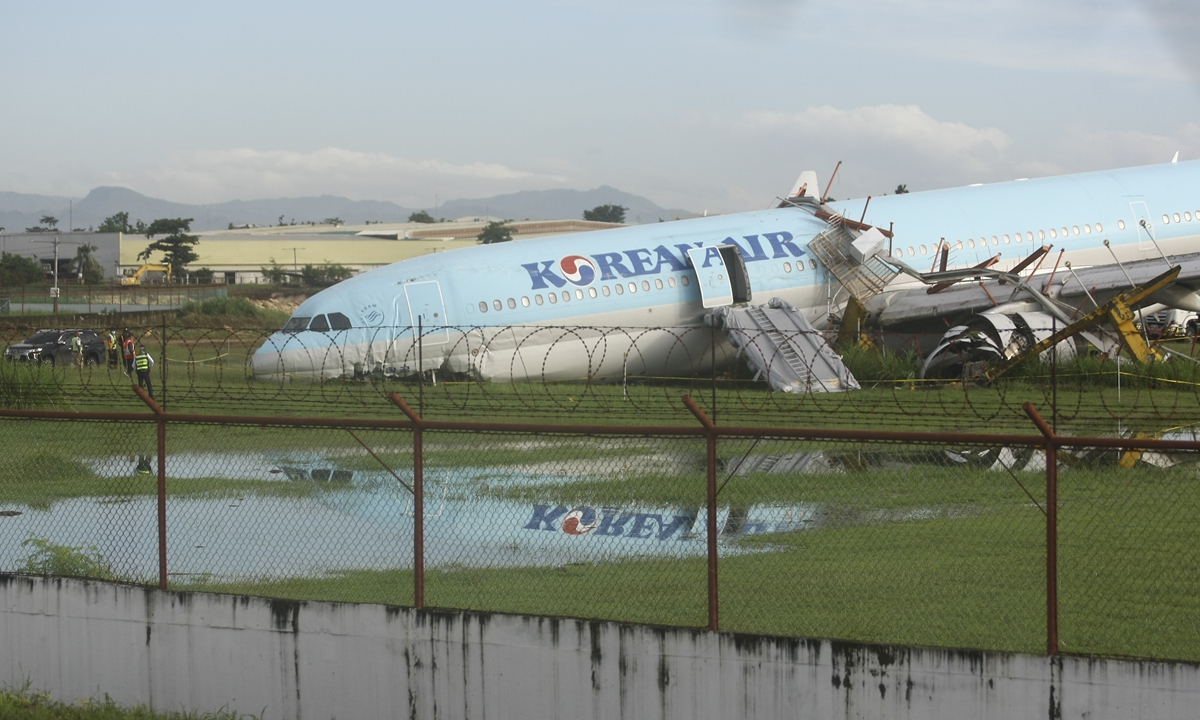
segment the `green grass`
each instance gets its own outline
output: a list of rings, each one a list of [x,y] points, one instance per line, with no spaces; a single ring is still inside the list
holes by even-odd
[[[242,720],[257,717],[223,710],[212,713],[180,712],[159,713],[150,711],[146,706],[126,707],[118,705],[106,694],[102,700],[80,700],[70,703],[53,699],[49,693],[33,691],[28,683],[23,687],[0,690],[0,718],[7,720]]]

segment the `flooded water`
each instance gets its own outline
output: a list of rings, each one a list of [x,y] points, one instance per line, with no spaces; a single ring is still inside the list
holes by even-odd
[[[215,478],[288,484],[298,497],[257,494],[212,498],[167,496],[168,566],[172,578],[238,579],[320,575],[347,569],[412,568],[413,504],[411,493],[389,472],[341,468],[323,451],[297,453],[177,454],[168,456],[168,480]],[[431,470],[426,475],[425,561],[428,568],[545,566],[639,558],[704,556],[707,540],[703,508],[628,505],[617,507],[560,504],[549,491],[544,501],[511,500],[480,492],[481,488],[559,486],[566,480],[595,480],[583,474],[562,475],[501,468],[456,468]],[[143,580],[157,575],[157,499],[149,496],[62,499],[47,509],[15,508],[20,514],[0,518],[0,568],[18,568],[31,549],[20,545],[31,534],[65,546],[94,546],[119,576]],[[749,552],[737,542],[748,535],[803,530],[817,520],[816,505],[723,507],[718,514],[719,539],[727,553]],[[153,457],[109,456],[85,460],[100,478],[123,478],[142,472],[156,473]],[[411,485],[411,472],[397,472],[401,480]]]

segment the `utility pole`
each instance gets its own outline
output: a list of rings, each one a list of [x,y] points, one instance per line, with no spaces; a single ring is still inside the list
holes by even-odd
[[[54,239],[54,248],[53,285],[51,293],[53,300],[53,313],[56,317],[59,312],[59,297],[60,291],[58,285],[59,242],[59,237],[57,234]]]
[[[298,272],[297,250],[302,249],[306,249],[303,247],[295,247],[291,248],[283,248],[286,249],[292,249],[293,251],[294,266],[294,270]]]

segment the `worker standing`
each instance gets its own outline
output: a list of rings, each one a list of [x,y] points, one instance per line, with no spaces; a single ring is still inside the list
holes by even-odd
[[[139,352],[135,355],[134,360],[137,376],[139,386],[146,390],[151,399],[155,397],[151,377],[151,370],[154,364],[154,359],[149,355],[144,344],[139,346]]]
[[[105,340],[107,352],[107,363],[110,370],[117,367],[119,354],[119,344],[116,330],[112,329],[108,333]]]
[[[83,367],[83,344],[81,331],[76,331],[70,342],[70,347],[74,360],[75,365],[78,367]]]
[[[124,363],[124,371],[125,375],[131,375],[134,370],[135,342],[132,335],[127,328],[123,334],[122,348]]]

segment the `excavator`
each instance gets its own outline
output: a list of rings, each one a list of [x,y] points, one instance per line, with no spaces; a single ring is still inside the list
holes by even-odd
[[[144,264],[129,274],[125,275],[120,278],[120,285],[125,286],[133,286],[145,284],[152,282],[157,283],[161,282],[170,283],[171,279],[171,269],[169,265],[155,264]],[[164,273],[165,280],[159,281],[155,275],[153,280],[146,275],[149,273]]]

